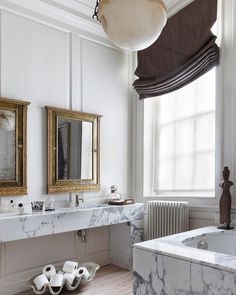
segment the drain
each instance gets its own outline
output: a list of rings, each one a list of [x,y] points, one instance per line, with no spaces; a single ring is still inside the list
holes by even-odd
[[[199,249],[208,250],[208,243],[205,241],[199,241],[197,245],[198,250]]]

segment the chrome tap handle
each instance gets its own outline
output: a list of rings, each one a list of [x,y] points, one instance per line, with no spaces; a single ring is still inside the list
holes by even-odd
[[[84,204],[84,199],[81,197],[80,199],[78,193],[75,197],[76,197],[76,205],[79,206],[79,201],[82,201]]]

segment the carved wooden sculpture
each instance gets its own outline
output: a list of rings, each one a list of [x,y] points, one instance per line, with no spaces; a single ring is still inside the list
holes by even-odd
[[[231,217],[230,219],[231,209],[231,199],[230,188],[233,184],[233,182],[229,180],[230,172],[228,168],[229,167],[224,167],[223,174],[222,172],[223,180],[219,185],[223,190],[220,200],[220,223],[224,225],[221,226],[217,228],[224,229],[231,229],[234,227],[230,227]]]

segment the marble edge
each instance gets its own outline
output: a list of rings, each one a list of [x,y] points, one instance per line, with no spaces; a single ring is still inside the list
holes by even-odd
[[[105,210],[109,209],[109,210],[122,208],[123,211],[130,209],[135,209],[140,208],[145,205],[142,203],[134,203],[136,204],[120,205],[107,205],[101,206],[95,207],[97,206],[85,208],[78,208],[69,210],[69,208],[57,208],[56,210],[52,211],[33,212],[29,212],[27,211],[21,214],[10,216],[12,215],[6,216],[0,216],[0,222],[2,221],[11,220],[15,220],[25,218],[44,217],[49,216],[53,216],[57,215],[59,216],[67,214],[74,214],[78,213],[92,211],[90,212]]]
[[[211,251],[194,248],[183,244],[183,241],[190,239],[193,237],[203,237],[207,234],[211,234],[223,232],[215,226],[211,226],[199,229],[198,229],[161,238],[134,244],[134,248],[147,251],[156,254],[172,257],[190,262],[212,267],[231,272],[236,272],[236,256],[229,255]],[[232,231],[236,234],[235,230]]]

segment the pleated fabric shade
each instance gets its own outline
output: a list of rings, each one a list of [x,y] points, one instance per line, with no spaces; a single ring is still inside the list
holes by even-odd
[[[139,95],[140,99],[162,95],[176,90],[195,80],[215,66],[219,63],[219,49],[215,42],[217,37],[210,31],[215,22],[217,17],[217,0],[196,0],[169,19],[159,38],[148,48],[138,52],[138,65],[135,73],[138,79],[134,81],[134,87]]]

